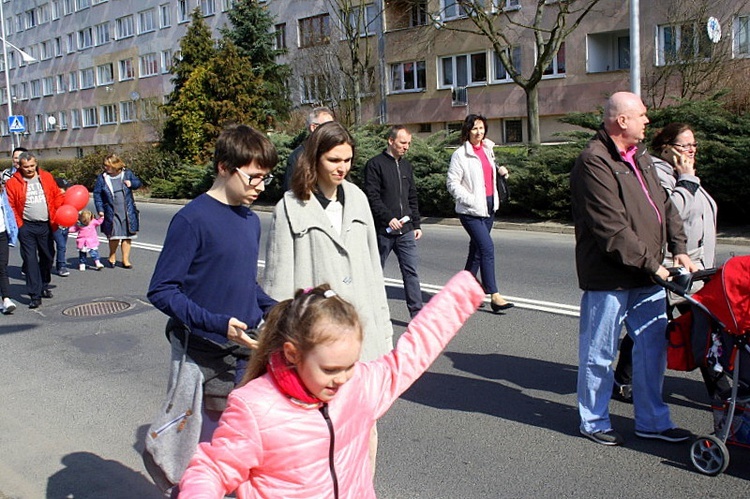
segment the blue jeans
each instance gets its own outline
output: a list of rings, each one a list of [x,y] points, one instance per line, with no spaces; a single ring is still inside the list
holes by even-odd
[[[420,284],[417,272],[418,256],[414,230],[407,233],[398,235],[390,235],[378,234],[377,238],[381,264],[384,268],[388,255],[393,251],[396,255],[398,260],[404,286],[404,290],[407,307],[412,318],[423,308],[423,302]]]
[[[98,249],[88,249],[88,254],[95,262],[99,260],[100,256]],[[79,264],[86,265],[87,261],[87,251],[79,251]]]
[[[666,354],[667,342],[665,334],[667,323],[665,290],[657,285],[627,290],[611,291],[585,291],[581,300],[579,334],[578,406],[581,419],[580,429],[588,433],[610,430],[611,426],[608,406],[611,397],[614,379],[613,363],[617,353],[619,336],[623,323],[634,342],[633,354],[633,399],[636,431],[660,432],[673,427],[668,407],[662,399],[662,388],[666,364]]]
[[[67,227],[61,227],[53,232],[53,236],[56,252],[56,269],[59,270],[67,267],[66,256],[66,247],[69,230]]]
[[[459,219],[462,225],[469,235],[470,239],[469,249],[465,269],[476,276],[477,272],[481,272],[481,282],[486,293],[491,294],[498,292],[495,273],[494,244],[490,234],[494,222],[493,197],[489,195],[487,199],[489,217],[479,217],[459,214]]]

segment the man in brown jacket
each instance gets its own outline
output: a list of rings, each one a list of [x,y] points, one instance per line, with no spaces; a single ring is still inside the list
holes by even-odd
[[[581,434],[602,445],[620,445],[624,440],[611,426],[608,408],[614,380],[613,363],[623,322],[634,341],[633,360],[633,393],[635,420],[635,434],[639,437],[674,442],[688,440],[690,433],[673,425],[661,392],[666,363],[666,311],[665,290],[651,281],[654,274],[667,279],[668,272],[661,264],[666,246],[674,256],[676,264],[696,270],[686,253],[686,240],[679,215],[660,184],[642,142],[648,121],[646,108],[638,96],[627,92],[617,92],[605,104],[602,128],[578,158],[571,174],[571,193],[576,236],[576,260],[579,285],[583,291],[579,332],[578,402]]]

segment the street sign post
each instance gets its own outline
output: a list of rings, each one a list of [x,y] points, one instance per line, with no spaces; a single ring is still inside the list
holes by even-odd
[[[8,117],[8,128],[9,132],[14,133],[23,133],[26,131],[25,118],[23,115],[12,115]]]

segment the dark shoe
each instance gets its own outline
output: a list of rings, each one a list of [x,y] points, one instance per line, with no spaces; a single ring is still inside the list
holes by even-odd
[[[57,275],[61,277],[66,277],[70,275],[70,273],[67,268],[63,267],[62,267],[58,269],[57,270]]]
[[[490,304],[492,311],[495,313],[512,308],[516,305],[513,304],[515,303],[507,302],[503,304],[497,304],[491,301]]]
[[[632,385],[628,384],[620,384],[615,382],[613,386],[613,390],[612,397],[613,398],[622,402],[631,404],[633,403],[632,392]]]
[[[41,293],[41,297],[44,298],[49,299],[53,298],[53,293],[48,289],[43,289]]]
[[[37,298],[32,298],[28,306],[30,310],[31,309],[35,309],[41,306],[42,302],[41,299]]]
[[[672,443],[684,442],[692,438],[693,434],[687,430],[675,427],[675,428],[668,429],[660,432],[649,432],[638,430],[635,431],[636,436],[646,439],[657,439]]]
[[[123,264],[123,268],[126,269],[132,269],[133,267],[133,265],[132,264],[128,265]]]
[[[114,269],[116,265],[116,262],[113,262],[109,260],[107,260],[106,264],[108,268]]]
[[[605,431],[599,431],[592,433],[588,433],[583,430],[579,430],[582,435],[588,438],[597,443],[608,446],[617,446],[622,445],[624,441],[623,437],[613,430],[610,429]]]

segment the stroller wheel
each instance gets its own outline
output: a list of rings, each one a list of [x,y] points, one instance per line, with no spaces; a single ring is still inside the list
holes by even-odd
[[[692,463],[697,470],[704,474],[711,476],[716,476],[724,472],[728,467],[730,458],[728,449],[723,441],[713,436],[701,436],[692,443],[690,451],[690,456]]]

